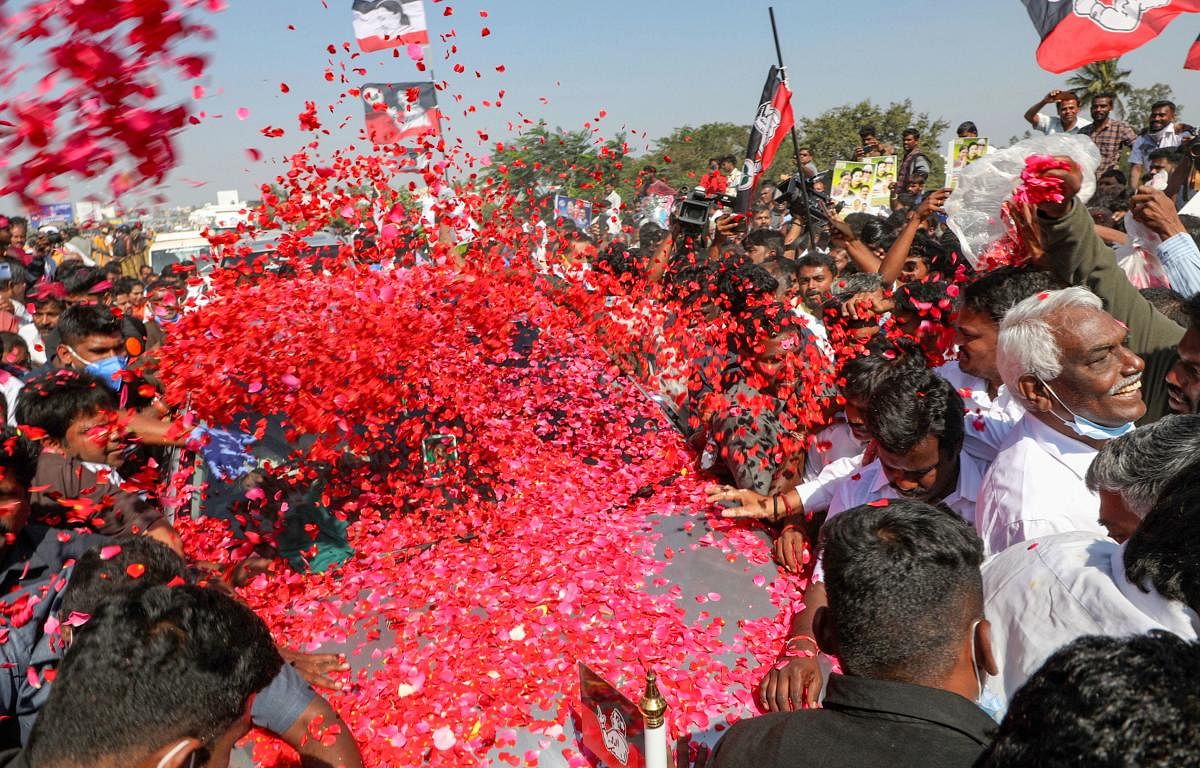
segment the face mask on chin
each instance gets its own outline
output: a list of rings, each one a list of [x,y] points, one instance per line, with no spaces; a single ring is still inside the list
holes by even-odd
[[[1135,424],[1131,421],[1113,428],[1098,424],[1079,415],[1069,408],[1046,382],[1038,378],[1038,379],[1052,396],[1073,416],[1073,420],[1068,421],[1052,411],[1049,412],[1081,437],[1094,440],[1105,441],[1117,438],[1135,429]]]

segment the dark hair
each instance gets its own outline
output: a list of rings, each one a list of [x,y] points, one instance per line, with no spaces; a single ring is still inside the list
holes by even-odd
[[[120,321],[107,306],[80,304],[66,308],[61,315],[56,329],[63,344],[73,346],[92,336],[120,336],[122,332]]]
[[[1065,89],[1060,92],[1063,94],[1063,99],[1059,100],[1072,100],[1079,104],[1080,100],[1078,94],[1073,91],[1068,89]]]
[[[98,268],[84,266],[75,269],[60,278],[68,295],[91,294],[97,286],[109,280],[105,273]]]
[[[883,245],[894,238],[894,232],[887,225],[886,221],[880,217],[872,216],[862,223],[860,230],[857,234],[860,240],[868,247],[874,247],[878,245]]]
[[[949,324],[953,316],[952,305],[948,299],[949,284],[943,281],[927,280],[923,281],[912,281],[898,285],[894,292],[894,313],[910,313],[924,317],[933,322]],[[921,304],[934,306],[922,309]],[[946,300],[945,309],[939,304]],[[940,317],[935,316],[933,309],[937,309],[937,313]]]
[[[786,258],[774,258],[766,261],[761,265],[777,282],[777,289],[789,289],[794,283],[797,270],[797,266],[794,260]]]
[[[32,732],[28,747],[31,764],[41,766],[101,764],[114,757],[132,763],[176,740],[192,737],[206,744],[222,734],[244,713],[249,696],[263,689],[278,674],[283,662],[265,625],[249,608],[217,590],[191,586],[152,586],[139,589],[106,602],[76,633]]]
[[[0,475],[7,477],[12,476],[18,484],[27,489],[31,486],[36,473],[39,450],[38,446],[17,430],[4,426],[0,431]]]
[[[956,134],[960,135],[965,132],[978,133],[978,130],[975,123],[971,121],[964,121],[956,128]]]
[[[1115,178],[1123,187],[1127,182],[1127,177],[1120,169],[1112,168],[1100,174],[1099,178]]]
[[[640,227],[638,231],[638,246],[642,255],[648,258],[653,250],[659,246],[666,237],[668,233],[665,229],[652,222],[647,222]]]
[[[763,246],[771,252],[769,258],[782,258],[784,251],[784,239],[782,234],[776,231],[768,229],[759,229],[749,233],[743,240],[743,247],[748,249],[752,246]]]
[[[738,351],[743,358],[757,354],[761,349],[765,341],[787,333],[799,333],[801,328],[794,316],[785,306],[776,301],[767,301],[748,306],[738,314],[737,321],[738,333],[734,335],[730,346]]]
[[[962,309],[987,314],[994,322],[999,323],[1010,309],[1021,301],[1040,292],[1062,288],[1061,282],[1049,272],[1025,267],[1004,266],[981,274],[962,289]]]
[[[761,304],[767,297],[773,297],[779,287],[778,280],[762,265],[746,262],[733,269],[724,269],[718,277],[718,283],[721,293],[725,297],[726,307],[733,314],[740,314],[753,304]]]
[[[732,154],[726,154],[720,158],[720,163],[724,163],[728,162],[736,165],[736,157]]]
[[[603,249],[595,258],[595,266],[598,271],[605,272],[618,279],[636,277],[639,272],[637,265],[637,254],[623,243],[613,242]]]
[[[847,360],[841,365],[838,381],[842,397],[868,404],[882,384],[906,371],[919,371],[925,368],[925,360],[916,344],[909,339],[888,339],[882,335],[874,338],[867,344],[864,354]]]
[[[868,136],[874,136],[878,137],[878,133],[875,126],[872,124],[866,124],[859,127],[858,132],[860,139],[864,139]]]
[[[99,549],[88,550],[78,559],[62,597],[59,613],[64,620],[73,612],[91,616],[106,602],[140,587],[163,585],[178,581],[175,585],[189,582],[187,566],[183,558],[165,545],[147,536],[124,535],[112,539],[104,548],[104,557]],[[132,566],[140,566],[139,570],[132,570]],[[113,555],[113,546],[119,550]]]
[[[1131,191],[1127,188],[1123,186],[1121,188],[1100,193],[1096,195],[1089,201],[1089,205],[1106,209],[1113,213],[1130,210],[1130,199],[1132,195]]]
[[[918,130],[912,127],[908,127],[902,131],[902,137],[910,137],[918,139],[920,138],[920,134]]]
[[[7,354],[15,348],[19,347],[28,350],[28,344],[25,339],[16,333],[8,332],[0,332],[0,353]]]
[[[70,425],[78,419],[90,416],[105,410],[115,410],[117,406],[115,395],[98,378],[70,369],[59,369],[30,380],[21,391],[17,399],[15,415],[18,424],[43,430],[50,439],[63,440]]]
[[[973,527],[947,508],[901,499],[849,509],[827,522],[821,532],[826,591],[836,637],[839,660],[847,674],[925,684],[942,681],[956,663],[961,643],[972,620],[982,617],[983,593],[980,568],[984,547]]]
[[[1097,93],[1092,96],[1092,101],[1095,101],[1097,99],[1106,98],[1114,102],[1116,101],[1116,94],[1110,91],[1102,91],[1104,92]]]
[[[1139,294],[1153,305],[1156,310],[1180,326],[1186,328],[1190,322],[1187,307],[1187,299],[1172,289],[1163,287],[1139,288]]]
[[[1127,542],[1124,559],[1126,574],[1130,583],[1141,586],[1149,584],[1165,598],[1182,602],[1193,610],[1200,610],[1200,559],[1197,555],[1197,533],[1200,527],[1200,459],[1181,470],[1167,482],[1154,505]]]
[[[895,454],[909,451],[926,436],[936,436],[939,441],[939,451],[942,456],[955,456],[961,451],[964,435],[964,406],[962,397],[949,382],[929,370],[903,370],[885,381],[873,392],[865,418],[867,428],[882,448]]]
[[[1014,695],[993,742],[975,765],[982,768],[1006,766],[1139,766],[1143,768],[1169,768],[1195,764],[1200,750],[1200,695],[1200,645],[1159,629],[1146,634],[1122,638],[1098,636],[1082,637],[1054,653]]]
[[[925,260],[931,272],[939,274],[946,279],[954,277],[955,259],[939,241],[923,231],[917,231],[909,250],[908,256]]]
[[[1167,107],[1173,112],[1177,109],[1176,105],[1173,101],[1167,100],[1160,100],[1150,104],[1150,111],[1152,112],[1156,109]]]
[[[818,268],[822,267],[828,270],[832,276],[837,276],[837,268],[832,258],[829,254],[820,252],[811,252],[796,260],[795,264],[797,273],[801,268]]]
[[[1190,327],[1200,330],[1200,292],[1188,299],[1187,308],[1187,313],[1190,319]]]
[[[134,286],[141,285],[141,281],[134,277],[128,276],[121,276],[112,281],[109,293],[114,296],[123,294],[127,294],[131,292]]]
[[[768,212],[771,210],[771,206],[764,203],[759,202],[753,204],[751,208],[751,212],[754,213]],[[760,185],[760,189],[762,188]]]
[[[1185,227],[1188,233],[1197,244],[1200,245],[1200,216],[1188,214],[1180,214],[1179,218],[1181,222]]]
[[[1177,148],[1173,147],[1162,147],[1152,150],[1147,156],[1149,160],[1161,159],[1165,159],[1174,164],[1178,164],[1184,157],[1183,152]]]

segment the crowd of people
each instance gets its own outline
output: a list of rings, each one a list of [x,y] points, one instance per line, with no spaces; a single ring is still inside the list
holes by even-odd
[[[677,214],[666,229],[649,219],[643,199],[665,182],[653,166],[642,169],[639,200],[628,207],[632,226],[583,232],[563,222],[558,280],[578,279],[605,296],[611,344],[629,371],[642,378],[695,448],[701,468],[719,478],[707,490],[723,517],[761,522],[778,565],[807,579],[778,656],[755,692],[762,716],[736,723],[715,751],[715,765],[1024,765],[1155,764],[1194,763],[1200,751],[1194,728],[1163,728],[1163,722],[1200,723],[1200,696],[1189,674],[1200,657],[1200,573],[1194,553],[1200,505],[1192,498],[1200,433],[1200,201],[1200,144],[1169,102],[1157,102],[1140,132],[1112,117],[1113,94],[1090,99],[1091,122],[1081,119],[1077,94],[1056,89],[1025,115],[1040,133],[1077,133],[1092,141],[1102,161],[1091,179],[1067,156],[1040,178],[1060,194],[1009,206],[1010,230],[1022,246],[1008,265],[967,260],[943,209],[950,189],[929,189],[930,162],[916,130],[903,132],[901,160],[890,216],[839,215],[822,195],[829,178],[802,161],[807,196],[792,181],[761,183],[746,217],[721,206],[742,181],[733,158],[714,158],[699,187],[714,201],[708,226],[697,230]],[[854,156],[886,153],[874,127],[864,125]],[[977,136],[976,125],[965,122],[958,136]]]
[[[306,655],[276,646],[267,627],[231,593],[263,562],[247,560],[225,569],[184,560],[182,543],[173,523],[178,501],[165,492],[173,456],[195,451],[215,474],[248,489],[262,480],[241,436],[189,423],[163,404],[155,354],[196,289],[195,264],[173,265],[156,276],[138,256],[127,229],[95,232],[94,242],[71,232],[43,231],[28,239],[24,220],[0,218],[0,291],[3,295],[0,376],[6,427],[0,455],[0,516],[3,587],[0,651],[4,664],[0,744],[5,764],[39,766],[116,765],[192,766],[210,758],[218,765],[253,723],[295,747],[304,765],[359,766],[363,762],[350,730],[313,686],[332,688],[343,661],[332,655]]]
[[[794,178],[759,181],[749,210],[734,213],[729,202],[747,182],[733,156],[714,157],[696,192],[683,196],[650,165],[639,174],[637,199],[627,203],[609,186],[589,227],[567,219],[526,228],[507,244],[506,268],[523,263],[522,243],[548,294],[575,307],[617,363],[659,402],[714,482],[706,493],[723,518],[766,529],[774,561],[804,585],[780,649],[753,695],[764,715],[733,724],[712,755],[714,765],[944,765],[1091,764],[1183,765],[1196,762],[1200,698],[1190,674],[1200,658],[1200,571],[1194,554],[1200,506],[1194,487],[1200,443],[1200,254],[1195,139],[1168,103],[1156,104],[1142,132],[1111,117],[1112,95],[1091,98],[1091,122],[1081,124],[1077,95],[1054,90],[1025,115],[1035,130],[1088,137],[1102,160],[1089,180],[1075,158],[1059,157],[1037,181],[1057,193],[1015,203],[1006,211],[1021,258],[985,268],[966,255],[945,214],[950,189],[929,188],[934,166],[917,130],[886,137],[867,124],[846,159],[900,152],[887,216],[839,212],[827,197],[831,179],[803,146]],[[253,723],[296,748],[304,765],[357,766],[363,762],[351,731],[314,687],[332,686],[342,660],[277,648],[268,628],[231,590],[264,566],[257,557],[223,568],[185,560],[167,475],[196,452],[217,476],[250,490],[265,482],[241,435],[193,423],[164,405],[156,354],[202,283],[193,265],[175,265],[156,276],[144,262],[145,242],[137,229],[29,233],[25,220],[0,218],[0,384],[6,427],[0,459],[3,588],[0,634],[4,764],[34,766],[219,764]],[[491,246],[486,222],[475,243],[463,244],[453,268],[465,269]],[[976,125],[964,122],[959,137],[978,136]]]

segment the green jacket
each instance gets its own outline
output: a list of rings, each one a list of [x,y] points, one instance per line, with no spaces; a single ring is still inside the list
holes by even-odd
[[[1117,265],[1113,251],[1096,233],[1085,206],[1076,201],[1068,214],[1060,219],[1040,218],[1046,254],[1043,266],[1069,285],[1083,285],[1101,298],[1107,311],[1129,328],[1129,347],[1146,362],[1141,391],[1148,410],[1139,423],[1151,423],[1167,413],[1167,397],[1165,377],[1177,359],[1177,346],[1186,330],[1157,311],[1129,281],[1123,270]]]

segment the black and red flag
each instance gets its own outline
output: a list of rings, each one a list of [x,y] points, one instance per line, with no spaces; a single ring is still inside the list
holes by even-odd
[[[440,114],[434,85],[429,82],[403,82],[399,83],[370,83],[363,86],[360,93],[364,104],[367,137],[376,145],[396,144],[408,140],[418,140],[424,137],[440,135]]]
[[[772,66],[763,89],[750,134],[742,178],[737,191],[736,211],[742,213],[749,212],[755,189],[763,173],[771,164],[782,140],[794,125],[794,117],[790,101],[791,93],[784,76],[783,70],[776,66]]]
[[[1042,68],[1055,73],[1062,73],[1094,62],[1117,57],[1137,48],[1157,36],[1179,13],[1200,12],[1200,0],[1022,0],[1041,39],[1037,52],[1037,61]]]
[[[1200,70],[1200,36],[1198,36],[1196,41],[1191,45],[1185,61],[1184,68],[1192,70]]]

